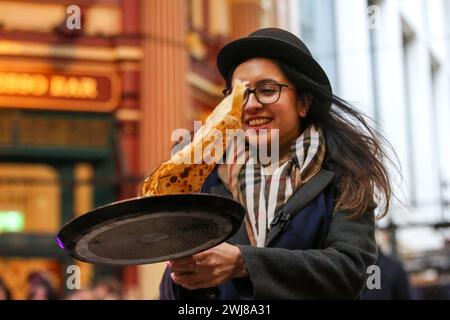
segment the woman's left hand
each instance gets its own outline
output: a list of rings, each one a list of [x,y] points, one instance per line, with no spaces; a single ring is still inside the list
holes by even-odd
[[[225,243],[222,244],[203,252],[190,256],[172,260],[168,263],[172,269],[171,277],[175,283],[191,290],[212,287],[225,283],[233,278],[246,276],[246,271],[244,267],[244,261],[240,249],[236,246]]]

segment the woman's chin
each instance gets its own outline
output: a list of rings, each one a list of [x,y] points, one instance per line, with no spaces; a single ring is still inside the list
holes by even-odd
[[[278,141],[279,133],[279,129],[277,128],[275,129],[270,127],[270,123],[263,126],[253,127],[248,125],[244,125],[243,129],[244,129],[247,142],[253,147],[257,149],[258,153],[265,154],[270,154],[279,151],[274,149],[272,153],[272,148],[271,144]],[[272,146],[276,148],[278,146]]]
[[[247,138],[248,143],[252,145],[253,147],[257,147],[258,149],[269,150],[271,145],[271,138],[270,134],[258,134],[254,135],[248,135]]]

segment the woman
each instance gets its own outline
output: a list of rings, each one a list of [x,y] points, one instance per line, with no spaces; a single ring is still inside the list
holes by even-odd
[[[381,216],[389,209],[390,189],[388,173],[383,163],[385,156],[379,137],[359,113],[333,94],[327,76],[300,39],[288,32],[277,28],[260,29],[247,37],[228,43],[218,54],[218,67],[227,84],[226,94],[230,91],[233,81],[237,79],[248,81],[249,89],[246,94],[242,121],[245,129],[253,129],[261,133],[258,143],[265,141],[271,144],[271,137],[262,135],[262,129],[278,130],[280,161],[273,171],[258,164],[249,164],[247,151],[244,165],[218,164],[203,186],[202,191],[232,197],[246,206],[247,214],[241,229],[229,241],[204,252],[169,262],[160,287],[162,299],[356,299],[365,284],[367,266],[375,263],[377,252],[374,236],[374,214],[376,195],[381,195],[384,200]]]

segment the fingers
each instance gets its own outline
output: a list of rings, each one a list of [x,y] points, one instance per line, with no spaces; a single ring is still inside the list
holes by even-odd
[[[201,261],[205,259],[210,256],[213,252],[214,251],[210,249],[196,254],[192,256],[193,259],[197,261]]]
[[[178,274],[185,273],[193,273],[198,272],[200,267],[200,262],[198,261],[194,261],[196,262],[192,262],[183,264],[174,263],[168,264],[170,265],[173,272]]]
[[[204,261],[196,261],[196,262],[177,264],[179,263],[172,263],[172,271],[171,275],[173,282],[186,288],[191,290],[211,287],[215,285],[214,282],[216,280],[215,273],[209,266],[201,264]]]
[[[210,250],[209,250],[193,255],[172,260],[168,262],[174,272],[179,273],[185,273],[194,272],[198,269],[201,264],[203,268],[204,267],[209,268],[211,264],[209,260],[212,260],[211,256],[213,252]]]
[[[197,272],[175,272],[171,273],[171,275],[173,282],[186,288],[191,290],[204,288],[208,288],[216,286],[224,282],[226,274],[225,270],[224,270],[219,267],[208,266],[200,264]]]
[[[195,263],[196,259],[195,261],[194,256],[190,255],[185,257],[179,258],[172,260],[169,261],[170,263],[179,265],[183,265]]]
[[[186,288],[191,290],[212,287],[217,285],[217,279],[211,276],[211,274],[207,272],[202,272],[200,271],[196,273],[179,274],[173,273],[171,275],[173,282]]]
[[[170,260],[171,263],[181,265],[185,265],[199,261],[208,260],[208,258],[214,255],[217,255],[217,253],[222,251],[227,248],[233,247],[235,247],[227,243],[223,243],[211,249],[206,250],[196,254],[172,260]]]
[[[230,279],[234,276],[236,268],[236,251],[240,251],[234,246],[225,243],[206,251],[189,256],[172,260],[169,263],[172,270],[171,276],[173,281],[177,284],[191,290],[216,286]]]
[[[188,257],[181,258],[173,260],[172,260],[167,263],[167,265],[171,267],[172,271],[176,273],[191,273],[195,271],[198,267],[197,262],[192,259],[192,255]]]

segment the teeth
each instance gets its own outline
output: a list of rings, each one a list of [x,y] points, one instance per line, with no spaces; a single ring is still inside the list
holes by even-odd
[[[263,118],[259,118],[255,119],[249,120],[249,125],[251,125],[252,126],[265,124],[271,121],[271,119]]]

